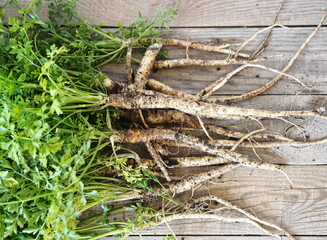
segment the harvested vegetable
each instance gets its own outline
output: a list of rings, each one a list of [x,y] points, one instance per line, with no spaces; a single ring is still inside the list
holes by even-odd
[[[100,109],[105,104],[106,90],[101,83],[107,77],[98,70],[99,66],[111,61],[121,61],[126,51],[126,37],[131,38],[154,37],[159,33],[152,26],[161,22],[166,23],[166,19],[174,15],[174,10],[168,10],[162,13],[152,23],[140,16],[138,21],[127,28],[121,26],[116,33],[102,31],[100,27],[92,26],[78,16],[74,10],[75,1],[49,3],[49,21],[44,21],[39,18],[35,11],[42,6],[40,1],[33,1],[28,9],[19,9],[20,15],[14,18],[8,18],[8,26],[1,22],[0,50],[0,80],[0,98],[1,159],[0,166],[0,239],[95,239],[109,235],[125,235],[139,227],[139,220],[132,217],[128,222],[110,222],[107,218],[110,213],[125,210],[143,213],[143,207],[132,202],[125,208],[110,210],[110,203],[137,200],[143,197],[144,191],[151,191],[150,181],[158,181],[146,171],[127,163],[136,157],[135,153],[128,151],[116,152],[120,147],[113,144],[112,139],[114,132],[111,121],[119,112],[114,108]],[[103,213],[87,218],[80,219],[82,213],[97,205],[102,205]],[[119,170],[119,175],[115,177],[103,176],[102,170],[109,167]],[[140,45],[136,39],[133,43],[139,48],[146,47],[152,40]],[[15,0],[6,7],[19,7]],[[150,217],[151,208],[144,208]],[[156,220],[158,214],[152,214]]]
[[[0,119],[0,159],[0,236],[4,239],[96,239],[106,236],[124,237],[147,226],[160,224],[168,219],[203,218],[234,222],[250,223],[267,234],[274,236],[284,235],[294,240],[290,233],[275,225],[259,218],[216,196],[204,197],[185,203],[178,203],[170,196],[192,190],[200,184],[242,166],[264,169],[284,173],[281,166],[256,160],[238,152],[237,147],[267,147],[285,145],[308,145],[326,143],[326,139],[308,142],[266,132],[264,127],[248,133],[229,130],[223,127],[207,123],[206,119],[249,120],[258,121],[262,118],[281,119],[301,116],[327,119],[326,114],[316,111],[272,111],[251,109],[222,105],[221,102],[233,102],[255,97],[271,87],[284,76],[294,78],[286,73],[321,26],[327,14],[283,70],[272,69],[256,63],[262,60],[257,53],[251,55],[241,52],[244,47],[252,38],[235,51],[225,46],[209,46],[172,39],[161,39],[155,26],[166,27],[170,19],[176,15],[176,9],[169,8],[157,14],[157,18],[151,22],[139,15],[137,21],[128,27],[119,25],[117,32],[105,31],[100,26],[92,26],[75,12],[75,1],[58,1],[49,3],[49,21],[43,21],[36,14],[43,6],[41,1],[33,1],[28,9],[19,9],[20,16],[8,19],[7,26],[1,20],[0,55],[1,102]],[[202,66],[224,66],[236,64],[242,65],[195,95],[184,93],[150,78],[153,69],[168,68],[193,65]],[[236,74],[248,67],[258,67],[277,74],[269,83],[254,91],[238,96],[218,98],[209,97]],[[164,60],[165,54],[160,50],[166,46],[177,46],[225,54],[226,60],[179,59]],[[106,63],[126,61],[126,83],[113,81],[98,69]],[[215,169],[182,179],[177,179],[170,174],[169,168],[199,166],[216,165]],[[201,152],[202,156],[172,157],[167,148],[175,146],[187,147]],[[126,148],[124,144],[143,144],[153,160]],[[114,222],[111,214],[130,212],[129,218]],[[134,48],[144,53],[141,60],[132,57]],[[18,1],[10,1],[2,10],[6,7],[19,7]],[[210,206],[212,200],[223,207],[217,209]],[[204,137],[196,136],[195,132],[201,130],[205,133]],[[225,216],[224,211],[234,212],[232,217]],[[166,210],[160,203],[164,202],[168,201]],[[101,212],[91,210],[100,205]],[[137,71],[132,70],[135,63],[139,65]]]

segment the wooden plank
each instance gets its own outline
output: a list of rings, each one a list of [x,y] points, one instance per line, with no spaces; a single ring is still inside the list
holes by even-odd
[[[294,183],[294,191],[288,188],[289,184],[282,174],[246,168],[240,168],[223,176],[217,184],[207,184],[196,191],[194,196],[202,196],[210,193],[228,200],[249,211],[253,211],[261,218],[271,221],[297,235],[305,235],[310,237],[301,237],[297,239],[326,239],[327,231],[327,212],[326,163],[327,149],[326,145],[297,148],[284,147],[258,151],[259,155],[266,161],[290,164],[325,164],[313,166],[286,166],[285,171]],[[126,24],[135,19],[136,12],[140,11],[146,16],[153,17],[154,10],[165,5],[173,5],[181,9],[180,14],[176,20],[172,22],[172,26],[214,27],[219,26],[264,26],[272,23],[275,13],[281,2],[252,0],[246,2],[239,0],[216,3],[208,0],[194,1],[161,1],[157,0],[145,1],[93,1],[79,0],[78,11],[93,23],[103,22],[107,26],[113,26],[119,18]],[[327,70],[325,66],[327,61],[326,46],[327,28],[323,27],[300,57],[290,72],[307,84],[315,87],[311,90],[306,90],[295,82],[285,78],[263,96],[241,103],[241,106],[272,109],[315,109],[321,106],[326,106],[327,82]],[[200,220],[173,222],[171,226],[177,235],[187,235],[183,239],[262,239],[267,240],[273,238],[261,236],[261,232],[253,227],[245,224],[232,224]],[[152,75],[158,79],[173,87],[194,93],[233,68],[222,69],[212,68],[181,68],[170,70],[162,70]],[[190,32],[191,41],[206,42],[210,44],[226,42],[232,43],[234,49],[260,28],[196,28],[190,29],[176,28],[171,31],[164,31],[163,36],[186,39]],[[277,21],[287,25],[316,25],[327,6],[327,0],[313,1],[300,1],[290,0],[285,3]],[[302,27],[293,32],[283,29],[274,30],[266,56],[282,52],[286,56],[281,59],[272,59],[264,64],[281,69],[311,31],[313,27]],[[222,89],[223,94],[239,94],[259,87],[273,76],[263,71],[246,70]],[[310,138],[322,137],[326,135],[326,121],[317,119],[309,121],[298,119],[294,122],[302,124]],[[161,239],[170,232],[164,225],[141,232],[149,239]],[[114,80],[123,80],[123,65],[112,64],[104,68]],[[263,125],[268,125],[272,131],[285,132],[289,126],[281,122],[264,121]],[[218,56],[197,51],[191,51],[192,57],[213,58]],[[171,58],[186,56],[184,50],[169,49]],[[314,96],[268,96],[272,94],[321,94]],[[237,125],[241,129],[252,128],[254,123],[242,122]],[[182,170],[174,169],[176,175],[181,175],[195,170],[186,169]],[[247,47],[247,52],[251,52],[262,38]],[[301,133],[293,127],[293,135],[301,139]],[[184,201],[190,197],[190,192],[180,197]],[[221,123],[229,126],[235,124],[227,121]],[[244,234],[252,236],[240,236]]]
[[[220,179],[195,190],[194,195],[190,192],[184,194],[178,200],[186,202],[192,197],[205,196],[209,194],[218,196],[233,203],[242,208],[250,212],[254,212],[258,217],[274,223],[287,229],[293,234],[300,236],[302,235],[311,236],[327,235],[327,180],[326,176],[327,166],[324,165],[320,166],[285,166],[285,171],[294,184],[294,190],[289,189],[289,183],[283,175],[279,173],[262,170],[246,168],[238,168],[226,174]],[[233,224],[201,219],[194,219],[190,221],[186,220],[170,223],[170,225],[176,235],[204,235],[208,236],[217,235],[263,235],[260,231],[248,224],[238,223]],[[148,235],[165,235],[170,233],[165,224],[158,226],[149,228],[142,231],[141,234]]]
[[[88,19],[93,23],[103,22],[106,25],[114,25],[116,20],[121,20],[125,24],[135,21],[135,17],[139,11],[146,17],[152,18],[157,10],[169,5],[180,9],[179,14],[176,19],[170,24],[173,26],[193,27],[202,26],[236,26],[269,25],[273,23],[277,11],[282,1],[267,1],[251,0],[245,2],[241,0],[233,1],[219,1],[219,2],[207,0],[194,1],[183,1],[169,0],[163,1],[157,0],[145,1],[147,0],[129,1],[97,0],[91,5],[87,0],[79,1],[78,10]],[[286,2],[279,15],[279,22],[288,25],[308,25],[317,24],[319,19],[326,10],[326,0],[306,1],[299,1],[293,0]]]
[[[274,237],[262,236],[245,236],[247,235],[241,236],[207,236],[199,235],[197,236],[177,236],[177,240],[276,240],[276,238]],[[296,240],[325,240],[327,236],[296,236]],[[144,236],[143,234],[142,239],[147,240],[163,240],[166,235],[154,236]],[[128,240],[139,240],[142,238],[139,236],[131,236],[124,239]],[[115,239],[110,237],[105,237],[107,238],[102,238],[99,240],[104,240]],[[289,238],[283,237],[282,236],[281,240],[286,240]]]
[[[327,191],[323,190],[309,190],[305,191],[293,191],[291,195],[282,195],[282,193],[278,192],[271,193],[266,191],[260,195],[265,195],[265,200],[258,200],[259,196],[255,196],[250,193],[242,193],[248,196],[251,203],[249,208],[259,217],[272,222],[287,229],[292,233],[298,235],[326,235],[326,218],[324,218],[326,206],[326,202],[322,203],[322,198],[326,198]],[[176,235],[187,234],[197,234],[203,232],[210,235],[226,235],[263,234],[258,230],[253,228],[252,226],[240,223],[232,224],[206,220],[204,219],[200,219],[190,221],[186,220],[175,222],[170,224]],[[144,231],[145,233],[158,234],[167,234],[169,231],[166,226],[159,226],[145,230]],[[314,209],[305,207],[307,205],[311,206],[316,204],[317,208]],[[299,208],[299,205],[303,205],[303,209],[294,209],[295,207]],[[304,199],[300,197],[304,195],[308,197]],[[283,204],[279,201],[284,201],[288,203]],[[269,202],[268,198],[274,199]],[[291,211],[302,211],[294,213]],[[214,191],[210,191],[212,195]]]
[[[274,1],[264,0],[252,0],[244,1],[240,0],[230,1],[223,1],[197,0],[187,1],[167,0],[163,1],[157,0],[127,0],[123,1],[107,0],[94,0],[91,2],[87,0],[79,0],[77,3],[77,10],[81,16],[88,20],[93,24],[97,24],[101,23],[105,26],[116,26],[117,21],[120,20],[127,25],[136,20],[138,12],[141,12],[143,16],[152,19],[155,15],[156,11],[168,6],[172,6],[179,9],[179,13],[176,19],[172,21],[170,25],[176,27],[194,27],[225,26],[264,26],[272,24],[276,15],[277,10],[283,0]],[[327,9],[327,0],[316,0],[312,1],[306,0],[301,1],[293,0],[286,1],[278,16],[278,22],[287,25],[316,25],[323,14]],[[21,5],[26,8],[32,0],[24,0]],[[47,16],[46,11],[41,12],[42,18]],[[8,15],[12,15],[14,11],[7,9]]]
[[[327,55],[326,51],[327,47],[327,28],[322,28],[312,40],[296,61],[288,73],[296,77],[305,84],[313,88],[307,89],[294,80],[289,78],[285,77],[264,94],[327,94],[327,68],[324,66],[327,61]],[[182,89],[189,93],[195,93],[207,86],[225,74],[236,68],[236,66],[229,66],[225,67],[183,67],[171,69],[162,69],[152,74],[153,77],[176,89]],[[217,28],[209,28],[183,29],[180,28],[162,32],[163,37],[175,38],[185,40],[190,33],[190,41],[212,44],[217,42],[224,43],[232,43],[234,50],[243,42],[252,36],[260,28],[225,28],[221,29]],[[287,63],[308,36],[313,30],[313,28],[297,28],[292,31],[287,29],[278,28],[273,30],[270,42],[264,56],[285,55],[282,57],[276,57],[263,62],[261,64],[281,70]],[[220,94],[241,94],[259,88],[277,74],[258,69],[248,68],[241,72],[217,92]],[[124,79],[124,66],[117,64],[110,64],[103,67],[103,71],[107,72],[113,80],[120,80]],[[191,58],[213,59],[226,58],[226,56],[199,51],[190,50]],[[181,48],[168,48],[168,53],[171,59],[181,58],[185,58],[185,49]],[[249,44],[245,51],[249,53],[253,52],[260,43],[265,34],[261,34],[256,41]]]

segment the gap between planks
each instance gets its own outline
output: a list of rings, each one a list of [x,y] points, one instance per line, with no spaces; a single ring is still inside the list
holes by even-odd
[[[188,236],[190,235],[177,236],[177,240],[276,240],[276,238],[272,237],[264,236],[252,235],[234,236],[222,235],[224,236],[213,235],[209,236],[205,236],[198,234],[200,235]],[[145,240],[162,240],[168,235],[143,235],[142,238],[140,236],[131,236],[124,239],[128,240],[140,240],[143,238]],[[326,240],[327,236],[293,236],[295,237],[299,240]],[[102,238],[99,240],[106,240],[113,239],[112,237],[108,237],[106,238]],[[281,240],[287,240],[287,238],[282,236]]]
[[[165,1],[155,0],[149,1],[143,0],[129,1],[95,0],[92,5],[86,0],[79,0],[77,6],[82,15],[94,23],[102,22],[105,26],[112,26],[116,24],[112,19],[120,19],[123,23],[128,25],[132,20],[133,22],[139,11],[146,17],[153,17],[157,9],[162,9],[166,6],[172,6],[180,9],[177,18],[171,22],[170,26],[198,27],[200,26],[204,27],[213,26],[237,26],[270,25],[274,20],[277,11],[282,1],[268,1],[252,0],[244,1],[240,0],[230,1],[222,1],[202,0],[180,1]],[[327,9],[325,0],[321,0],[310,1],[306,0],[302,1],[288,0],[284,4],[278,16],[278,21],[286,25],[314,25],[318,23],[321,16]]]
[[[266,26],[272,24],[282,0],[275,1],[263,0],[251,0],[245,1],[241,0],[227,1],[219,1],[205,0],[177,1],[173,0],[169,1],[151,0],[118,1],[110,0],[79,0],[77,3],[77,10],[83,18],[87,19],[93,24],[97,24],[101,23],[105,26],[116,26],[117,21],[121,20],[123,24],[128,25],[136,19],[139,11],[144,17],[153,18],[157,9],[162,9],[167,6],[172,6],[180,9],[177,18],[170,23],[170,26],[177,27],[200,27],[223,26],[237,26],[241,27],[248,26]],[[322,15],[327,9],[325,0],[304,0],[300,1],[294,0],[287,0],[279,13],[277,22],[287,25],[316,25]],[[27,7],[32,0],[26,0],[21,2],[23,7]],[[46,10],[42,10],[40,14],[43,17],[47,17]],[[8,16],[13,15],[13,11],[8,8],[7,13]]]
[[[125,1],[103,0],[94,0],[91,2],[87,0],[79,0],[77,3],[77,10],[83,18],[87,19],[93,24],[97,24],[102,23],[103,26],[116,26],[116,21],[121,20],[123,24],[128,25],[136,19],[138,12],[141,12],[143,17],[154,18],[156,10],[161,9],[168,6],[172,6],[179,9],[179,13],[176,19],[172,20],[169,26],[176,27],[201,27],[224,26],[233,26],[237,27],[252,26],[267,26],[273,23],[277,11],[280,5],[283,0],[274,1],[264,0],[266,1],[255,0],[241,1],[243,0],[227,1],[220,1],[218,5],[216,1],[208,0],[174,1],[165,1],[155,0],[149,1],[145,0]],[[301,1],[289,0],[284,3],[276,21],[286,25],[299,26],[312,26],[317,24],[321,16],[327,9],[325,0],[316,0],[312,1],[306,0]],[[26,0],[21,3],[21,7],[27,7],[33,0]],[[40,13],[43,18],[47,18],[47,12],[44,8]],[[15,13],[10,9],[6,9],[8,17]]]

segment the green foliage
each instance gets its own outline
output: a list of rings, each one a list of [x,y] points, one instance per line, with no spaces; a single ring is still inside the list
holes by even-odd
[[[79,218],[83,212],[91,207],[105,202],[140,197],[140,190],[151,191],[150,182],[157,181],[153,176],[129,164],[129,160],[137,157],[132,153],[121,153],[112,138],[113,130],[109,120],[117,115],[117,109],[100,109],[105,103],[106,92],[101,83],[105,76],[98,70],[98,66],[114,61],[121,61],[124,57],[129,38],[134,38],[133,47],[144,48],[155,41],[159,33],[154,27],[157,23],[162,27],[167,27],[168,19],[176,14],[176,10],[170,9],[158,13],[155,21],[149,21],[140,15],[137,22],[127,27],[120,26],[118,32],[105,32],[98,26],[92,26],[80,17],[75,11],[76,1],[51,1],[49,5],[49,21],[42,21],[37,14],[43,7],[42,0],[34,0],[27,9],[19,9],[20,16],[8,19],[8,24],[4,25],[4,5],[0,6],[0,157],[0,239],[95,239],[107,235],[125,235],[138,228],[146,225],[147,221],[156,221],[160,217],[150,208],[142,208],[138,205],[131,209],[138,214],[129,223],[111,223],[108,219],[111,209],[103,206],[104,213],[94,217],[99,225],[95,228],[85,225],[79,226]],[[119,171],[119,178],[98,177],[99,173],[104,167],[110,167]],[[19,8],[19,1],[13,0],[6,4]],[[149,36],[153,40],[142,40]]]
[[[162,240],[176,240],[176,237],[172,236],[167,236]]]
[[[170,19],[175,18],[178,10],[174,8],[170,7],[162,11],[158,10],[156,13],[156,17],[152,22],[142,16],[140,12],[138,15],[138,21],[133,23],[128,27],[123,26],[119,20],[117,24],[119,28],[116,34],[119,36],[122,36],[127,39],[134,39],[133,43],[135,47],[140,44],[142,45],[146,42],[154,43],[158,38],[160,33],[159,28],[164,28],[169,29],[168,23],[170,22]],[[149,38],[145,41],[141,38]],[[158,28],[154,28],[156,25]]]

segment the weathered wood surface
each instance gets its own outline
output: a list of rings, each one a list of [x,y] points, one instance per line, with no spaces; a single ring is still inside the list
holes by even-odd
[[[117,21],[120,20],[125,24],[135,21],[135,16],[140,12],[145,16],[151,18],[155,16],[156,11],[167,6],[171,6],[179,9],[179,14],[176,19],[171,22],[171,26],[183,27],[236,26],[265,26],[273,23],[276,13],[283,0],[273,1],[250,0],[246,1],[241,0],[227,1],[197,0],[193,0],[189,1],[185,0],[136,0],[126,0],[122,1],[112,0],[77,0],[77,8],[83,18],[84,17],[94,24],[102,23],[106,26],[116,26]],[[327,9],[327,0],[317,0],[313,1],[305,0],[286,0],[278,16],[278,22],[288,25],[316,25],[321,16]],[[31,0],[24,0],[22,4],[26,7]],[[46,10],[41,13],[46,16]]]
[[[200,240],[198,239],[205,240],[271,240],[271,237],[259,236],[251,235],[249,236],[246,235],[242,236],[193,236],[177,236],[177,240]],[[327,238],[324,236],[313,236],[315,237],[310,236],[310,237],[306,236],[302,236],[298,239],[301,240],[324,240]],[[162,235],[148,236],[143,235],[142,238],[145,240],[161,240],[167,235]],[[125,239],[127,240],[141,240],[140,236],[132,236],[127,238]],[[282,236],[281,240],[287,240],[287,238],[283,237]],[[102,238],[101,240],[110,239],[108,238]]]
[[[108,0],[110,1],[97,0],[92,2],[85,0],[78,0],[78,8],[84,16],[94,23],[102,22],[105,25],[115,25],[118,19],[122,20],[126,25],[135,19],[135,15],[139,12],[148,17],[153,17],[158,9],[162,9],[166,6],[172,6],[180,9],[179,14],[176,20],[172,21],[171,26],[195,27],[202,26],[253,26],[270,25],[274,20],[277,11],[282,1],[264,1],[256,0],[244,1],[240,0],[232,1],[192,0],[193,1],[179,0],[168,0],[162,1],[158,0],[120,1]],[[314,25],[318,22],[320,17],[327,9],[327,0],[313,1],[304,1],[290,0],[285,2],[284,6],[279,15],[279,22],[288,25]]]
[[[271,173],[264,170],[245,168],[240,168],[226,174],[221,179],[200,188],[195,191],[193,197],[214,194],[233,203],[250,212],[254,212],[259,217],[277,224],[284,227],[292,233],[298,236],[297,239],[309,239],[300,235],[327,235],[327,221],[324,217],[327,213],[327,182],[326,178],[327,166],[285,166],[285,171],[293,182],[295,186],[293,190],[289,189],[289,183],[282,174],[275,172]],[[224,223],[217,221],[210,221],[201,219],[195,220],[190,221],[178,221],[170,223],[170,225],[176,235],[193,235],[194,238],[200,239],[204,236],[211,236],[213,240],[218,235],[260,235],[263,233],[250,225],[242,223]],[[141,234],[148,235],[154,234],[162,236],[170,233],[169,229],[163,224],[154,228],[150,228],[141,232]],[[188,191],[181,199],[186,200],[190,198],[192,193]],[[182,171],[175,173],[182,175]],[[275,239],[270,237],[262,239]]]
[[[289,183],[281,173],[250,169],[243,167],[226,174],[215,184],[208,184],[195,191],[195,196],[211,194],[219,196],[261,217],[287,229],[300,240],[318,240],[327,239],[327,144],[308,147],[286,147],[258,150],[258,154],[266,161],[286,164],[285,171],[294,183],[294,190],[289,190]],[[156,10],[166,6],[173,6],[180,9],[178,17],[170,23],[173,29],[163,32],[163,36],[210,44],[231,43],[233,50],[260,29],[273,23],[277,11],[282,1],[256,0],[215,1],[209,0],[192,1],[176,0],[132,0],[119,1],[109,0],[77,0],[77,8],[81,15],[93,23],[102,23],[107,27],[113,27],[119,19],[125,24],[132,22],[139,11],[146,17],[153,17]],[[294,109],[301,110],[327,107],[327,31],[326,22],[289,71],[293,75],[312,88],[308,89],[285,77],[262,96],[238,104],[238,106],[276,110]],[[279,69],[283,67],[318,23],[322,15],[327,9],[327,0],[300,1],[296,0],[286,0],[278,16],[277,22],[289,26],[296,26],[293,30],[274,28],[265,57],[283,53],[284,57],[270,59],[262,64]],[[276,238],[261,236],[262,232],[249,225],[240,223],[234,224],[203,220],[180,221],[169,224],[179,239],[188,240],[202,239],[232,240],[271,240]],[[193,67],[163,70],[153,73],[153,77],[175,88],[191,93],[195,93],[236,66],[223,68],[203,68]],[[258,88],[271,79],[274,74],[262,70],[246,69],[225,85],[218,94],[227,95],[240,94]],[[327,136],[327,124],[326,120],[307,118],[309,119],[289,119],[297,123],[310,140]],[[269,127],[270,131],[284,133],[301,139],[302,133],[297,129],[282,121],[272,121],[265,120],[261,122]],[[142,231],[145,240],[161,239],[171,232],[164,225]],[[102,68],[112,79],[122,81],[124,77],[124,66],[120,64],[111,64]],[[205,58],[221,58],[225,56],[192,50],[190,57]],[[168,48],[170,58],[185,57],[185,50],[176,48]],[[246,48],[245,52],[251,52],[259,45],[265,34],[262,34]],[[254,123],[243,122],[238,124],[240,130],[253,129]],[[224,121],[223,124],[232,128],[235,124]],[[129,238],[129,240],[140,239],[137,235]],[[189,192],[183,196],[184,200],[190,197]],[[179,170],[175,169],[175,174],[184,174]],[[32,0],[27,0],[22,3],[26,5]],[[244,29],[243,26],[256,26]],[[246,152],[254,157],[250,150]],[[42,16],[46,17],[45,12],[41,12]],[[7,15],[13,15],[8,10]]]
[[[233,203],[250,212],[254,212],[259,217],[277,224],[284,227],[294,234],[300,236],[296,239],[308,239],[300,235],[327,235],[327,221],[323,218],[327,213],[327,180],[326,176],[327,166],[319,166],[318,168],[314,166],[285,166],[285,171],[293,182],[294,186],[292,190],[289,187],[289,183],[283,175],[275,172],[271,173],[264,170],[245,168],[240,168],[226,174],[221,179],[205,185],[195,191],[193,197],[214,194]],[[192,222],[184,220],[170,223],[171,228],[176,235],[198,235],[198,239],[202,239],[203,236],[234,235],[261,235],[262,233],[251,225],[240,223],[231,224],[218,221],[210,221],[201,219],[195,220],[193,218]],[[151,235],[153,234],[162,236],[171,233],[165,224],[147,229],[141,232],[142,235]],[[179,199],[186,201],[191,197],[192,193],[188,192]],[[184,172],[176,170],[176,174],[182,175]]]

